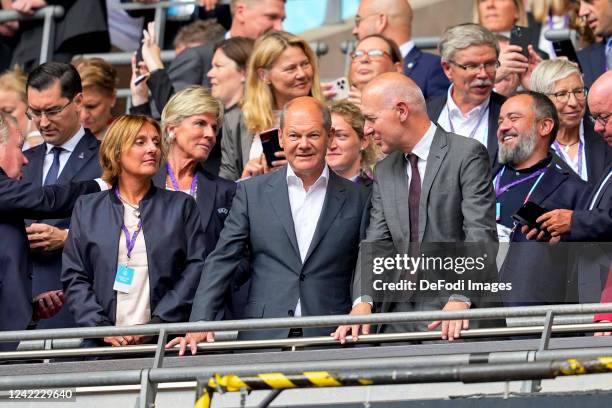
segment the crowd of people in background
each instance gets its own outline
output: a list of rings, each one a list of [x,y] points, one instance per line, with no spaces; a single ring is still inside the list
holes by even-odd
[[[166,31],[177,34],[163,45],[155,42],[155,26],[148,11],[121,17],[145,28],[131,62],[129,115],[115,112],[120,73],[104,58],[72,59],[79,54],[110,50],[110,34],[129,40],[129,31],[106,23],[112,1],[62,1],[67,13],[58,20],[52,62],[37,65],[41,20],[0,23],[0,204],[0,329],[116,326],[209,320],[467,309],[478,307],[612,302],[612,79],[612,0],[474,0],[473,21],[447,27],[440,35],[437,55],[420,50],[412,38],[413,11],[409,0],[360,0],[353,32],[356,38],[344,86],[322,80],[317,55],[305,39],[283,30],[286,0],[231,0],[231,7],[202,0],[185,22],[171,19]],[[372,291],[372,270],[367,267],[372,248],[385,248],[389,253],[422,256],[435,243],[480,243],[486,248],[505,249],[485,279],[511,284],[512,290],[485,299],[468,290],[440,290],[433,295],[410,291],[399,298],[382,298]],[[374,330],[368,324],[333,328],[276,329],[239,333],[240,340],[330,335],[341,343]],[[471,327],[482,327],[482,322],[450,320],[381,325],[379,333],[441,329],[441,339],[455,340]],[[545,36],[547,30],[567,28],[577,30],[577,60],[567,59]],[[196,354],[198,341],[214,341],[214,333],[200,332],[173,338],[167,345]],[[114,336],[84,343],[119,347],[150,342],[147,336]],[[2,8],[28,14],[55,1],[1,1]],[[516,216],[528,203],[542,210],[531,223]],[[527,27],[528,39],[521,45],[513,41],[515,26]],[[165,65],[160,50],[172,46],[177,56]],[[612,315],[602,313],[595,321],[612,321]],[[0,349],[15,349],[15,344],[0,343]],[[402,272],[395,269],[393,279],[402,280]]]

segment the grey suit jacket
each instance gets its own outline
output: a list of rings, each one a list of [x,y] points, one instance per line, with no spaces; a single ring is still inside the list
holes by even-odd
[[[251,254],[251,284],[245,314],[245,318],[264,318],[293,316],[299,298],[302,316],[347,314],[351,307],[350,290],[352,275],[357,257],[357,247],[364,234],[368,217],[369,192],[364,187],[338,176],[331,170],[323,206],[308,253],[302,264],[289,201],[285,167],[279,171],[256,177],[239,183],[232,207],[215,249],[207,258],[192,309],[190,321],[212,320],[223,305],[225,291],[248,246]],[[276,330],[243,332],[238,336],[243,339],[287,338],[288,330]],[[304,329],[304,335],[328,335],[331,329],[319,328]]]
[[[248,161],[251,147],[253,140],[253,135],[248,131],[241,110],[236,106],[226,112],[222,129],[221,148],[221,163],[219,171],[219,177],[231,180],[237,180],[241,177],[244,167]]]
[[[419,208],[419,239],[421,246],[425,243],[458,242],[497,242],[495,219],[495,195],[493,190],[488,152],[484,146],[475,140],[449,133],[438,127],[432,142],[423,179]],[[362,244],[392,244],[393,253],[404,254],[409,252],[410,226],[409,222],[407,162],[402,152],[394,152],[376,166],[373,186],[371,215],[366,237]],[[353,299],[363,295],[371,295],[362,285],[362,273],[367,274],[372,272],[362,270],[363,249],[360,249],[360,258],[357,263],[353,289]],[[388,305],[383,305],[381,311],[388,311]]]

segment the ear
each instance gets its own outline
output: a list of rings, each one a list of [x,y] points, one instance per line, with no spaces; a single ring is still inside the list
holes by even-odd
[[[79,110],[79,113],[82,108],[83,97],[82,93],[77,93],[73,99],[73,103],[74,103],[77,110],[78,112]]]
[[[411,113],[410,107],[409,106],[405,101],[401,100],[395,104],[395,109],[398,115],[399,120],[403,123],[407,120]]]
[[[403,73],[403,67],[401,62],[397,62],[395,63],[394,64],[395,68],[397,73]]]
[[[554,122],[552,118],[545,118],[539,121],[537,129],[538,131],[540,136],[544,136],[549,137],[550,134],[554,126]]]
[[[380,13],[377,17],[376,29],[378,34],[383,34],[383,33],[386,29],[388,26],[388,17],[385,13]]]
[[[367,149],[370,144],[370,138],[364,135],[360,142],[360,149],[363,151]]]
[[[168,124],[166,128],[166,132],[168,135],[176,133],[175,132],[175,131],[178,126],[179,125],[173,124]]]
[[[258,67],[257,72],[259,79],[267,85],[269,85],[269,74],[267,70],[263,68],[259,68]]]
[[[282,149],[284,150],[284,134],[282,128],[279,128],[278,133],[279,144]]]
[[[450,81],[452,82],[452,79],[451,66],[449,62],[443,59],[442,58],[441,63],[442,67],[445,74],[449,80]]]
[[[245,17],[244,13],[246,8],[245,4],[241,2],[237,2],[234,7],[234,15],[231,17],[241,23],[244,23],[245,19]]]

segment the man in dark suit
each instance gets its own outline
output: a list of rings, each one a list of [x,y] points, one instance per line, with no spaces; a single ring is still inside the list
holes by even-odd
[[[501,241],[511,242],[500,272],[500,281],[512,283],[512,290],[503,293],[504,305],[551,304],[574,300],[575,292],[566,248],[554,247],[544,244],[526,243],[527,239],[512,217],[527,201],[549,210],[557,208],[578,208],[589,186],[574,173],[562,168],[554,161],[549,149],[559,127],[559,121],[556,109],[548,97],[540,93],[531,92],[519,94],[508,99],[502,106],[498,133],[500,165],[495,167],[493,182],[497,196],[496,215]]]
[[[82,102],[82,88],[79,74],[71,64],[51,62],[39,66],[29,75],[27,83],[28,109],[27,113],[40,132],[46,142],[24,152],[30,163],[24,172],[24,179],[36,186],[59,184],[95,179],[101,175],[98,155],[100,143],[90,131],[82,127],[79,120],[79,113]],[[62,286],[60,280],[62,251],[69,226],[69,218],[58,220],[34,220],[27,229],[30,244],[33,267],[33,296],[45,310],[44,316],[51,319],[40,321],[39,328],[73,327],[72,317],[66,309],[62,311],[63,299]]]
[[[239,183],[232,207],[215,250],[208,256],[192,308],[191,321],[212,320],[222,305],[225,290],[247,247],[251,254],[251,285],[246,311],[246,318],[331,315],[346,313],[351,307],[350,288],[360,238],[368,218],[369,194],[365,188],[333,173],[325,163],[325,155],[332,133],[330,111],[313,97],[299,97],[288,103],[281,114],[279,138],[289,164],[280,170]],[[301,335],[302,328],[243,332],[238,335],[242,339],[284,338]],[[211,333],[190,333],[169,343],[169,347],[180,343],[182,355],[187,344],[195,355],[197,342],[213,338]],[[329,332],[323,328],[304,328],[303,335],[314,336]]]
[[[588,89],[598,77],[612,67],[612,2],[601,0],[589,1],[581,0],[580,5],[579,16],[585,20],[595,35],[604,39],[595,43],[577,52],[577,54],[580,64],[584,72],[584,79],[585,85]]]
[[[440,41],[439,46],[444,71],[452,83],[447,93],[428,101],[428,112],[431,119],[447,131],[477,140],[487,147],[491,164],[496,163],[497,145],[497,124],[500,108],[506,98],[493,91],[496,70],[498,66],[499,48],[495,35],[482,26],[469,23],[450,27],[444,33]]]
[[[45,311],[37,304],[32,303],[31,265],[28,255],[28,240],[24,229],[23,218],[27,217],[68,216],[74,203],[80,194],[99,191],[98,183],[93,181],[77,186],[73,185],[61,187],[54,186],[43,189],[16,181],[23,176],[22,167],[29,162],[21,151],[23,140],[12,117],[0,113],[0,233],[3,243],[0,253],[0,322],[0,331],[26,329],[31,321],[39,319]],[[0,343],[0,350],[4,351],[15,350],[16,343]]]
[[[355,20],[355,26],[352,33],[360,40],[369,35],[379,34],[394,41],[399,46],[403,60],[404,73],[418,84],[426,99],[432,97],[445,94],[449,86],[449,82],[442,70],[440,63],[440,57],[420,50],[412,40],[412,20],[413,16],[412,9],[408,0],[361,0]]]
[[[421,254],[421,250],[430,244],[456,242],[486,243],[496,247],[494,216],[495,203],[490,177],[490,165],[485,147],[476,141],[446,132],[429,119],[422,94],[414,82],[401,74],[386,73],[373,80],[364,89],[362,106],[367,134],[372,134],[375,141],[388,156],[376,166],[373,188],[371,216],[366,238],[362,241],[353,286],[353,315],[370,314],[374,305],[380,312],[395,312],[429,310],[462,310],[478,305],[478,300],[467,297],[467,292],[459,289],[451,292],[443,291],[428,299],[420,293],[407,293],[394,302],[374,298],[371,288],[366,282],[373,271],[364,269],[364,259],[367,263],[367,246],[382,245],[392,246],[392,254]],[[467,329],[468,324],[466,320],[425,323],[413,323],[385,325],[379,330],[387,332],[433,329],[442,324],[442,338],[452,340],[459,337],[461,328]],[[356,339],[360,326],[340,326],[333,335],[342,342],[349,330]],[[363,325],[363,333],[368,334],[370,325]]]

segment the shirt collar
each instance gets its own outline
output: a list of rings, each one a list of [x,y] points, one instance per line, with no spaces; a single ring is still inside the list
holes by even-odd
[[[418,158],[424,161],[427,161],[431,146],[437,127],[433,122],[430,122],[430,126],[424,135],[421,139],[415,146],[412,150],[411,154],[415,154]],[[409,157],[406,153],[405,158]]]
[[[81,126],[75,135],[59,147],[61,147],[66,151],[71,153],[76,147],[79,142],[85,134],[85,129]],[[51,150],[55,146],[49,143],[46,143],[46,153],[49,154]]]
[[[546,157],[535,164],[529,168],[517,170],[508,165],[506,166],[508,167],[514,171],[518,173],[524,174],[527,173],[532,173],[536,171],[546,167],[551,163],[552,159],[552,155],[549,153]]]
[[[410,40],[410,41],[404,43],[399,46],[400,51],[402,58],[406,58],[406,57],[414,47],[415,45],[414,41]]]
[[[295,185],[299,186],[303,188],[303,183],[301,179],[296,175],[291,166],[292,165],[287,165],[287,171],[286,180],[288,185]],[[313,187],[319,184],[323,183],[326,185],[329,178],[329,169],[326,163],[321,174],[312,186]]]
[[[455,102],[452,97],[452,92],[455,85],[451,84],[448,90],[447,99],[447,104],[450,114],[450,115],[457,116],[464,118],[468,118],[471,116],[480,114],[483,110],[488,108],[490,100],[490,96],[481,104],[475,107],[471,110],[464,116],[462,112]]]
[[[226,40],[231,38],[232,37],[231,33],[232,32],[228,30],[225,34],[224,36],[224,40],[225,38]]]

